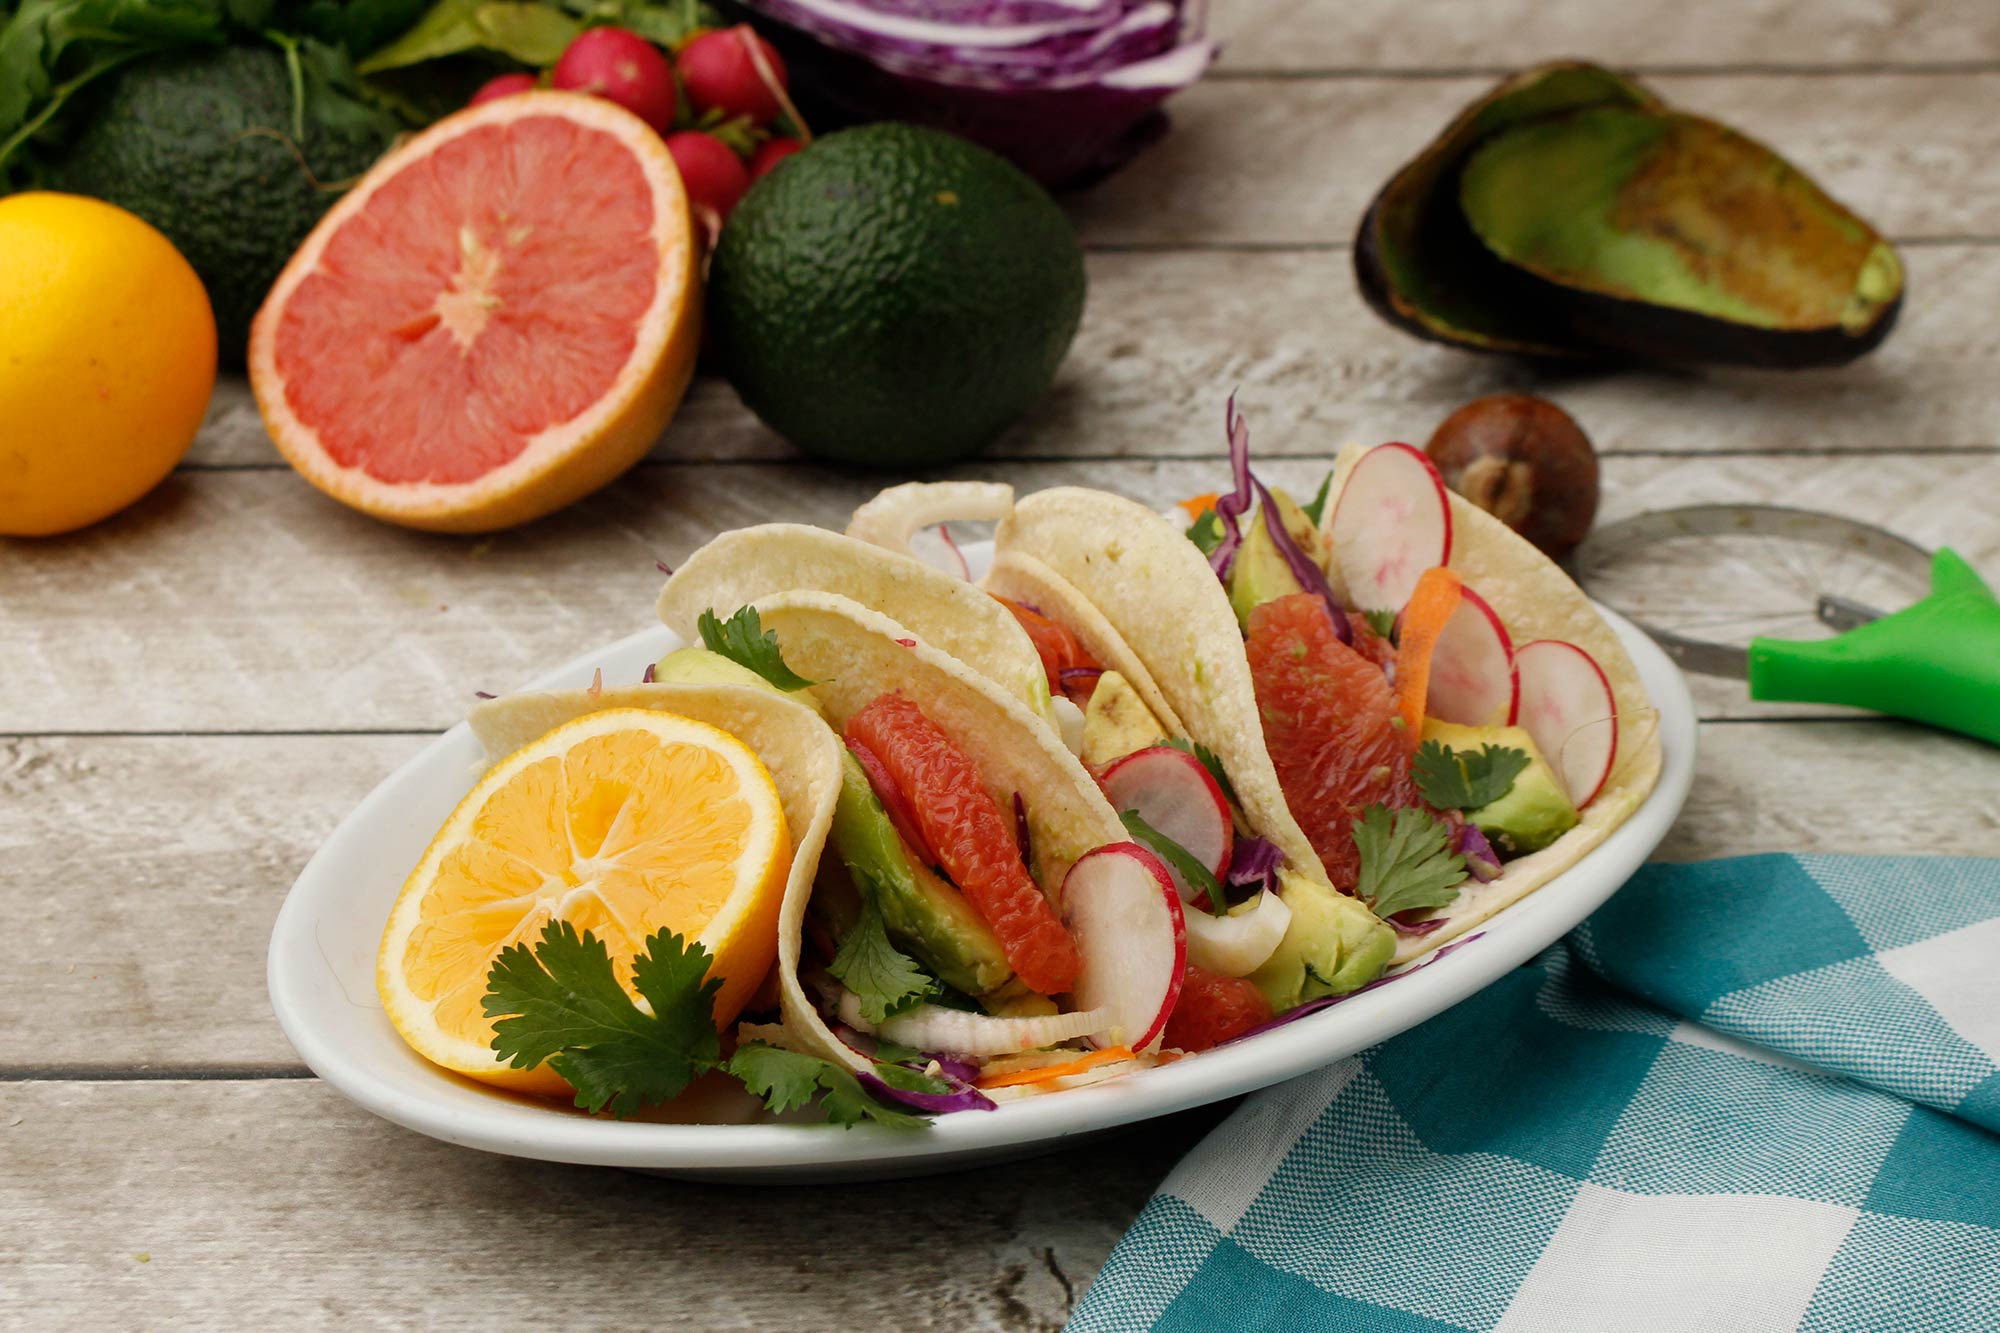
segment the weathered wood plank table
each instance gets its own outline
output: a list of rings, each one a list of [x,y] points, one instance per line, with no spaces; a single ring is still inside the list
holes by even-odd
[[[462,713],[474,688],[512,688],[540,668],[647,623],[659,559],[676,560],[719,528],[778,518],[834,525],[880,481],[800,463],[717,383],[702,383],[652,457],[618,485],[537,526],[472,542],[393,531],[323,500],[274,456],[240,383],[225,383],[196,450],[166,484],[127,514],[69,539],[0,545],[0,903],[11,940],[0,990],[0,1324],[657,1324],[693,1327],[1057,1327],[1163,1171],[1216,1117],[1201,1111],[1006,1171],[855,1188],[728,1190],[488,1157],[379,1123],[312,1079],[275,1028],[262,985],[265,939],[286,886],[317,843],[374,783]],[[1221,395],[1240,388],[1270,477],[1309,487],[1343,441],[1422,437],[1458,401],[1503,386],[1552,392],[1583,420],[1604,453],[1606,517],[1697,499],[1781,501],[1852,514],[2000,568],[2000,10],[1988,0],[1698,0],[1640,8],[1567,0],[1412,5],[1401,0],[1234,0],[1215,19],[1231,47],[1215,76],[1179,101],[1173,137],[1072,208],[1091,253],[1089,316],[1056,393],[985,462],[955,475],[1106,485],[1163,502],[1216,476]],[[1347,245],[1360,208],[1385,175],[1498,73],[1562,53],[1635,68],[1670,98],[1773,142],[1901,242],[1912,274],[1904,324],[1877,354],[1839,373],[1548,376],[1411,342],[1368,315],[1352,288]],[[2000,754],[1897,722],[1746,704],[1738,687],[1698,680],[1703,748],[1692,801],[1661,855],[1685,858],[1779,848],[1966,853],[2000,851]]]

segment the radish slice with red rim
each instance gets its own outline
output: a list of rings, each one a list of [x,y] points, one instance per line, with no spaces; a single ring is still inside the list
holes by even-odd
[[[1517,709],[1518,681],[1510,638],[1497,612],[1468,585],[1461,589],[1461,602],[1446,623],[1433,652],[1425,709],[1427,715],[1446,722],[1472,726],[1505,724]]]
[[[1330,544],[1350,600],[1361,610],[1401,610],[1425,569],[1447,564],[1451,553],[1452,525],[1445,483],[1423,452],[1405,443],[1388,443],[1370,450],[1352,467],[1329,522]]]
[[[1148,826],[1180,846],[1219,879],[1226,879],[1233,851],[1234,829],[1229,804],[1219,785],[1198,758],[1184,750],[1162,745],[1136,751],[1112,762],[1101,775],[1100,784],[1110,802],[1121,814],[1135,810]],[[1171,866],[1169,871],[1184,901],[1192,901],[1195,892]]]
[[[1513,723],[1526,729],[1554,770],[1577,808],[1588,806],[1602,788],[1615,764],[1618,741],[1617,705],[1611,685],[1600,665],[1584,650],[1563,640],[1538,640],[1519,647],[1514,654],[1520,688]]]
[[[1164,863],[1148,850],[1131,842],[1102,846],[1087,853],[1072,865],[1060,890],[1065,923],[1078,947],[1083,966],[1071,995],[1077,1009],[1102,1013],[1106,1021],[1088,1037],[1095,1046],[1127,1045],[1140,1052],[1158,1040],[1179,995],[1188,954],[1185,918],[1178,893]]]

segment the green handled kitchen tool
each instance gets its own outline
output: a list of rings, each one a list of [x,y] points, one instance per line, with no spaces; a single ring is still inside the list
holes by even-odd
[[[1645,514],[1600,528],[1576,551],[1573,570],[1590,595],[1630,616],[1689,671],[1747,679],[1754,700],[1845,704],[1916,720],[2000,745],[2000,602],[1969,564],[1948,548],[1932,552],[1884,530],[1833,515],[1764,505],[1702,505]]]

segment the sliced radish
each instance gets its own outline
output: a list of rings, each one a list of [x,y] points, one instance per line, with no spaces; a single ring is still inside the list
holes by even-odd
[[[1616,698],[1605,672],[1586,651],[1565,641],[1538,640],[1521,646],[1514,655],[1520,689],[1513,723],[1526,729],[1562,782],[1573,802],[1581,809],[1594,799],[1611,773],[1616,757],[1618,734]]]
[[[1233,851],[1234,831],[1229,804],[1213,776],[1193,754],[1163,744],[1139,750],[1114,761],[1101,775],[1100,785],[1118,812],[1136,811],[1150,827],[1177,843],[1219,879],[1226,875]],[[1196,891],[1170,866],[1170,873],[1183,901],[1192,901]]]
[[[909,535],[909,551],[923,562],[961,579],[971,579],[970,570],[959,547],[945,524],[941,523],[920,529]]]
[[[1404,606],[1425,569],[1448,563],[1453,529],[1446,487],[1439,473],[1423,452],[1405,443],[1388,443],[1368,451],[1352,468],[1329,523],[1332,551],[1352,600],[1362,610],[1396,610]]]
[[[1291,910],[1276,893],[1262,892],[1250,910],[1219,917],[1200,910],[1184,911],[1188,944],[1188,960],[1197,966],[1230,978],[1245,976],[1267,961],[1281,942],[1290,923]]]
[[[1076,860],[1065,877],[1061,893],[1065,923],[1077,945],[1083,964],[1071,996],[1078,1010],[1103,1012],[1106,1021],[1088,1036],[1096,1046],[1127,1045],[1139,1052],[1158,1040],[1179,994],[1187,956],[1185,917],[1172,879],[1160,858],[1134,842],[1100,846]]]
[[[1433,651],[1425,710],[1427,715],[1449,722],[1473,727],[1506,723],[1516,710],[1518,683],[1511,640],[1497,612],[1469,586],[1462,586],[1460,603],[1446,624]]]

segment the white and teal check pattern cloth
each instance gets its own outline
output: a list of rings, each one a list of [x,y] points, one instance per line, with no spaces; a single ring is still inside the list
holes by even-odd
[[[1444,1015],[1362,1054],[1247,1100],[1170,1175],[1089,1289],[1071,1329],[1434,1331],[1867,1330],[1871,1333],[2000,1330],[2000,860],[1771,855],[1646,869],[1564,943]]]

